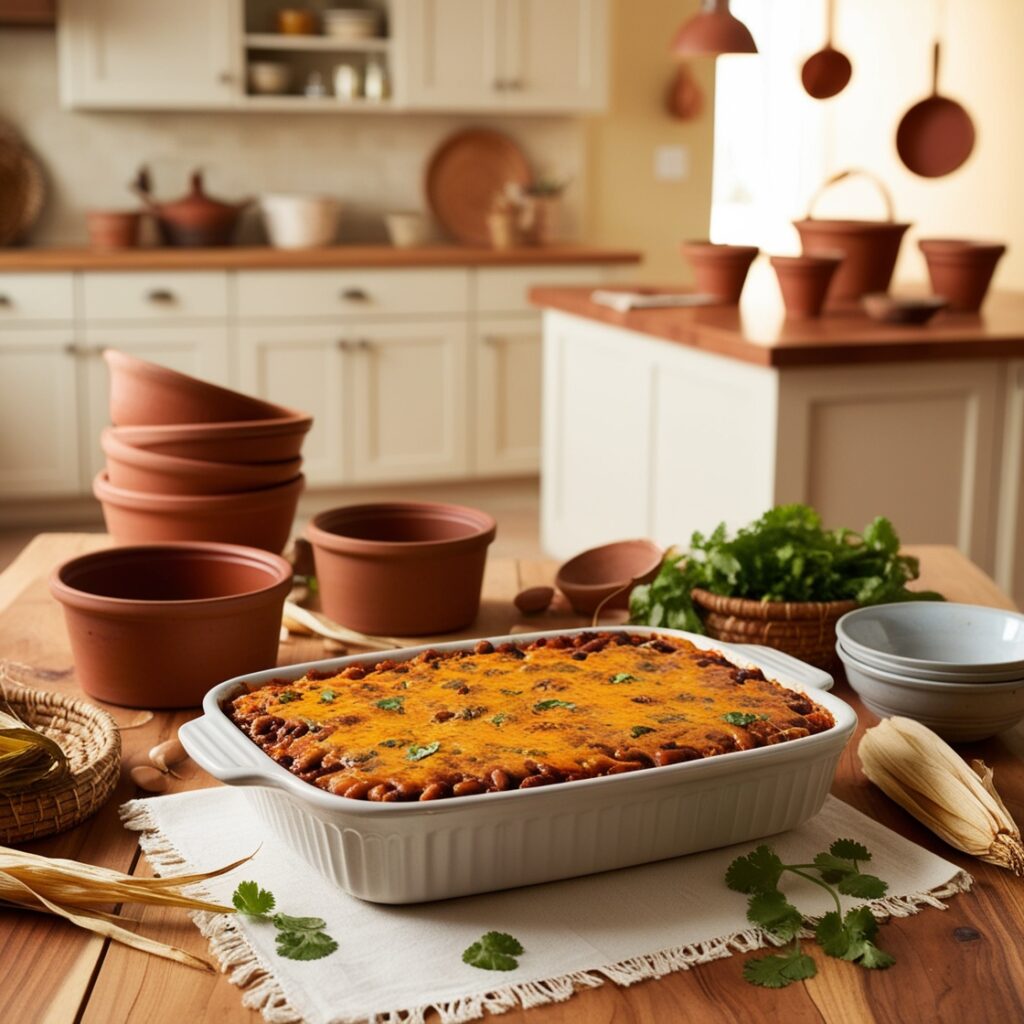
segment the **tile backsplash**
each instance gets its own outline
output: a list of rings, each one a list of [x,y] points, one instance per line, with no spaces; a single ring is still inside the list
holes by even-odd
[[[563,233],[569,238],[581,236],[586,152],[583,122],[572,118],[375,114],[279,114],[240,112],[137,112],[85,113],[61,109],[58,99],[56,44],[53,32],[0,30],[0,116],[17,127],[43,163],[48,181],[47,205],[30,241],[47,245],[74,244],[85,241],[84,210],[128,207],[135,203],[126,186],[142,163],[150,166],[158,199],[174,198],[186,191],[188,172],[197,165],[205,169],[208,189],[215,196],[234,199],[276,190],[334,195],[343,202],[341,241],[370,242],[386,240],[382,214],[395,210],[425,209],[422,185],[426,163],[435,147],[450,133],[468,125],[484,125],[507,133],[521,145],[535,169],[573,179],[564,204]],[[250,213],[242,227],[241,241],[261,240],[258,218]]]

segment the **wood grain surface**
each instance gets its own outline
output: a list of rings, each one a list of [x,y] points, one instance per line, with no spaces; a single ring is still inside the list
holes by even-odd
[[[883,925],[881,944],[898,958],[892,970],[871,973],[820,955],[818,977],[780,992],[754,989],[740,980],[742,957],[736,956],[623,989],[611,984],[584,991],[565,1003],[507,1013],[501,1020],[526,1024],[649,1024],[653,1022],[698,1021],[702,1024],[848,1022],[983,1024],[1024,1019],[1024,885],[1008,873],[952,851],[915,822],[866,781],[859,769],[853,740],[842,758],[832,792],[887,826],[969,870],[977,880],[973,891],[950,900],[947,911],[930,910]],[[0,1007],[2,1020],[28,1024],[118,1024],[130,1021],[164,1024],[198,1021],[256,1024],[260,1015],[242,1007],[240,992],[219,976],[203,974],[88,935],[48,916],[0,909]],[[12,670],[24,683],[77,694],[75,681],[49,682],[33,677],[33,669],[61,670],[72,666],[60,610],[46,590],[45,576],[64,559],[110,542],[98,535],[55,534],[38,536],[0,578],[0,657],[21,665]],[[193,712],[157,713],[149,723],[123,732],[126,771],[112,800],[92,819],[64,835],[25,845],[36,852],[79,859],[141,874],[149,870],[139,857],[135,834],[120,827],[117,805],[136,794],[125,774],[154,743],[170,736]],[[467,635],[581,624],[559,603],[542,616],[521,620],[510,601],[520,587],[551,582],[555,565],[541,561],[492,560],[488,566],[481,617]],[[1012,608],[1012,604],[988,577],[950,547],[910,548],[922,558],[922,585],[940,590],[953,600]],[[1024,733],[1018,728],[994,740],[959,748],[965,755],[980,756],[995,768],[997,785],[1014,817],[1024,821]],[[205,942],[181,911],[130,908],[123,914],[150,934],[205,955]],[[320,641],[294,638],[280,648],[282,665],[324,656]],[[187,762],[172,792],[217,784]],[[841,680],[835,691],[859,711],[861,730],[875,721]],[[138,712],[109,707],[119,723],[132,723]],[[629,915],[629,907],[608,907],[610,915]]]
[[[779,368],[925,360],[1021,358],[1024,354],[1024,293],[990,293],[980,315],[942,312],[924,327],[874,322],[855,303],[828,310],[817,320],[786,320],[780,304],[637,309],[622,313],[590,301],[591,287],[539,286],[530,291],[530,299],[537,307],[553,309],[760,366]],[[676,291],[680,289],[651,288],[638,290],[653,292]]]

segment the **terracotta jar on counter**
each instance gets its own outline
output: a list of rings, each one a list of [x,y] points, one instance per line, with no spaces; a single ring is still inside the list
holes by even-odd
[[[706,241],[690,241],[682,245],[683,256],[693,267],[697,291],[714,297],[724,304],[735,306],[739,301],[749,269],[759,250],[756,246],[747,246],[716,244]]]

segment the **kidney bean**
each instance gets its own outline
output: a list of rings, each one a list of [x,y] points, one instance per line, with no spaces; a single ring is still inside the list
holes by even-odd
[[[474,653],[479,654],[488,654],[493,652],[494,648],[490,642],[485,640],[481,640],[474,646]]]
[[[433,716],[432,721],[440,723],[446,721],[455,717],[455,713],[449,710],[439,710]]]
[[[419,798],[420,801],[424,801],[444,798],[448,796],[449,788],[447,784],[443,782],[434,782],[425,786]]]
[[[508,774],[503,770],[499,768],[493,770],[490,774],[491,781],[495,789],[502,791],[511,788],[511,780]]]
[[[634,761],[649,766],[653,763],[652,758],[644,752],[636,748],[619,748],[614,751],[615,760],[619,761],[628,762]]]
[[[486,788],[483,782],[477,779],[469,778],[457,783],[453,786],[452,790],[453,796],[458,796],[471,795],[484,792]]]
[[[695,748],[685,746],[669,749],[661,749],[654,754],[654,762],[659,766],[665,766],[697,759],[700,759],[702,755]]]
[[[520,789],[527,788],[534,788],[540,786],[547,785],[559,781],[553,777],[540,774],[536,774],[525,777],[520,784]]]
[[[645,766],[641,761],[620,761],[615,763],[607,770],[606,774],[614,775],[643,769]]]
[[[366,672],[360,665],[352,665],[345,668],[340,674],[341,677],[352,680],[359,680],[365,678]]]

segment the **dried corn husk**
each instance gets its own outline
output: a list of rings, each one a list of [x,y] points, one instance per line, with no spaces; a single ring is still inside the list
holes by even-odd
[[[246,861],[247,857],[214,871],[159,878],[133,877],[113,870],[64,859],[50,858],[0,846],[0,902],[38,911],[48,911],[86,929],[137,949],[210,972],[216,970],[212,964],[181,949],[134,933],[117,924],[118,918],[97,908],[122,903],[164,905],[216,913],[235,913],[234,909],[191,897],[182,888],[228,872]]]
[[[893,717],[866,731],[858,750],[865,775],[892,799],[949,844],[984,861],[1009,869],[1019,876],[1024,875],[1024,851],[1020,831],[994,787],[992,769],[977,759],[969,766],[939,737],[924,725],[906,718]]]
[[[0,708],[0,793],[21,792],[43,781],[48,783],[62,779],[69,771],[68,760],[60,746],[51,738],[31,728],[19,718],[8,705],[4,704]]]

